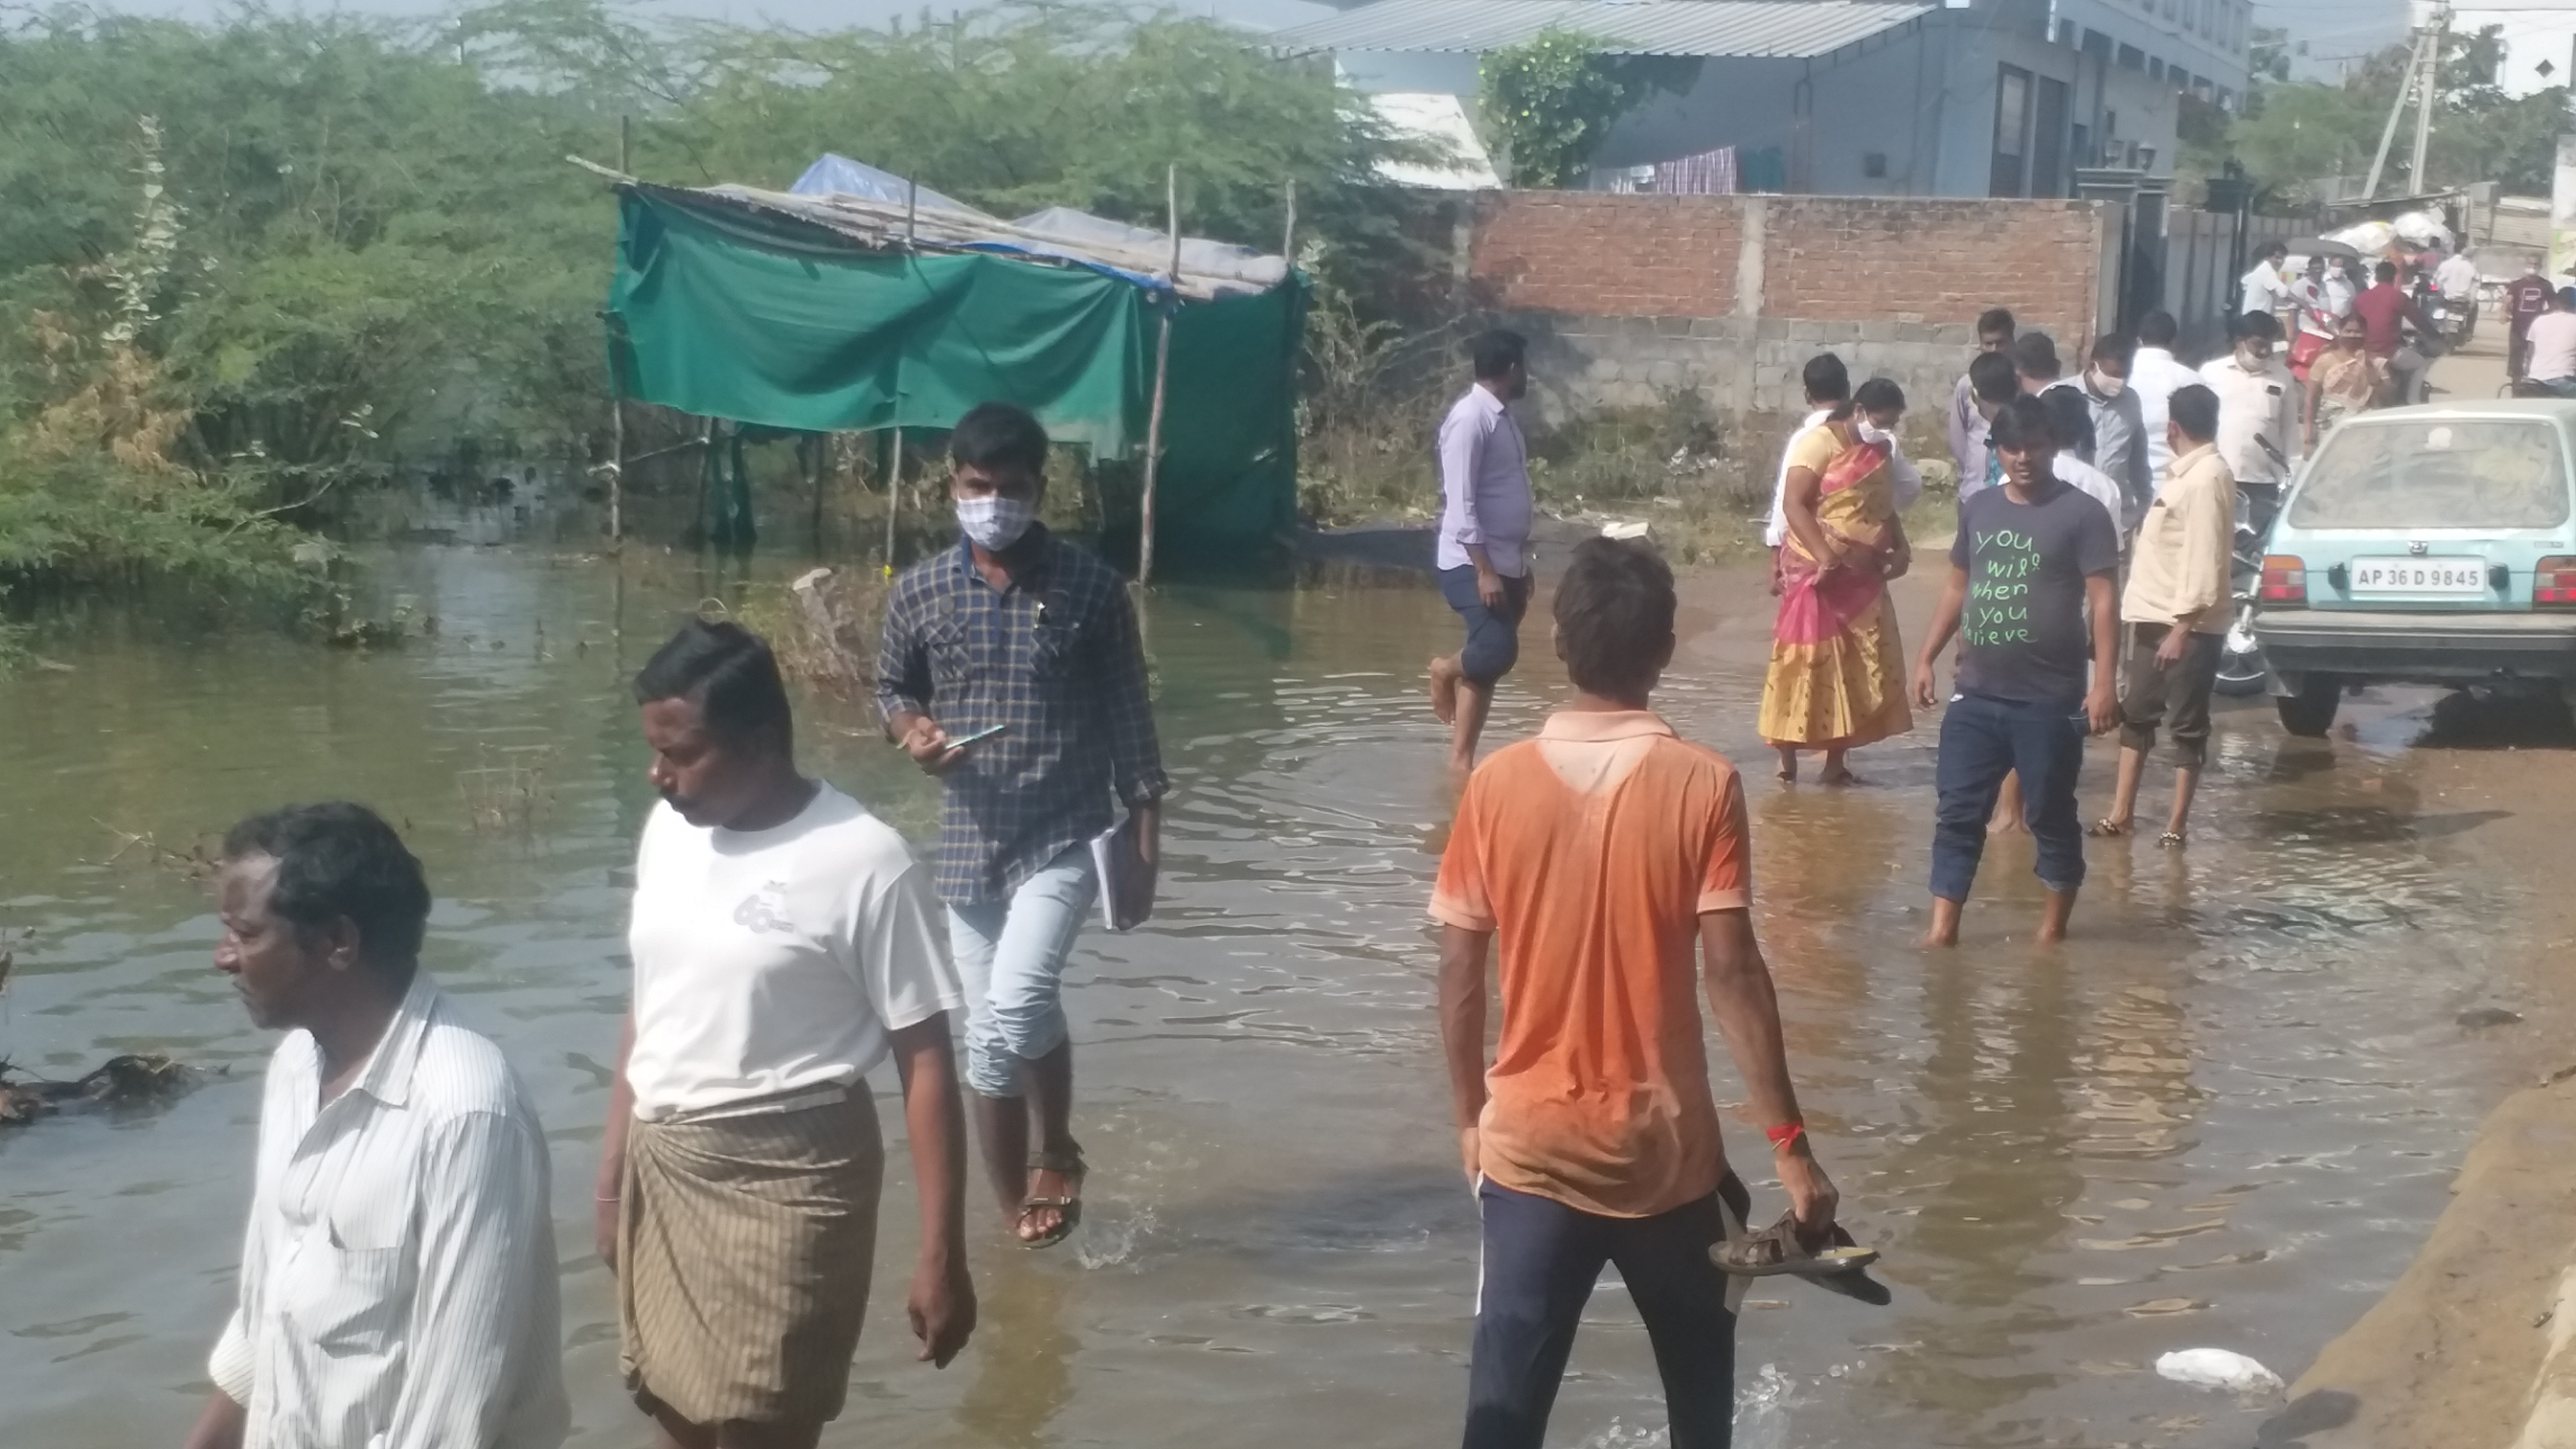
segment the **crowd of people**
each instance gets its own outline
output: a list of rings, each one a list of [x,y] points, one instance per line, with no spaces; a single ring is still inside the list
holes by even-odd
[[[687,622],[633,678],[639,738],[658,797],[638,844],[628,942],[634,968],[593,1192],[596,1251],[615,1276],[623,1380],[664,1449],[806,1449],[842,1410],[870,1287],[885,1153],[867,1077],[890,1062],[901,1093],[921,1234],[904,1301],[921,1360],[944,1366],[968,1343],[978,1311],[966,1253],[971,1142],[1007,1238],[1041,1250],[1077,1230],[1086,1187],[1062,978],[1088,917],[1124,930],[1153,911],[1166,792],[1136,615],[1119,575],[1039,523],[1049,439],[1025,410],[986,403],[952,431],[949,486],[962,537],[895,581],[876,672],[886,735],[944,790],[938,844],[927,862],[862,803],[799,769],[789,697],[769,646],[735,623]],[[1676,1449],[1727,1443],[1742,1280],[1787,1271],[1876,1302],[1796,1103],[1772,982],[1752,925],[1745,784],[1725,757],[1680,738],[1652,704],[1677,646],[1674,577],[1648,543],[1594,538],[1575,549],[1553,591],[1553,644],[1574,690],[1533,737],[1476,758],[1531,599],[1533,501],[1516,401],[1530,381],[1524,341],[1496,331],[1474,345],[1474,380],[1439,427],[1438,582],[1464,633],[1428,670],[1460,796],[1428,909],[1440,932],[1439,1011],[1461,1155],[1483,1235],[1463,1441],[1471,1449],[1537,1449],[1592,1285],[1615,1262],[1652,1337]],[[1905,518],[1924,481],[1895,445],[1908,397],[1823,353],[1801,371],[1806,412],[1782,453],[1768,526],[1778,607],[1757,724],[1786,782],[1816,753],[1826,785],[1853,780],[1849,756],[1941,712],[1926,945],[1953,946],[1990,834],[2027,829],[2046,896],[2038,940],[2064,937],[2085,877],[2085,838],[2127,836],[2157,736],[2169,736],[2177,778],[2162,843],[2181,847],[2207,745],[2240,493],[2276,490],[2321,429],[2410,385],[2395,330],[2414,308],[2388,279],[2336,303],[2332,269],[2293,286],[2293,355],[2274,312],[2249,307],[2221,357],[2186,368],[2169,315],[2091,344],[2069,377],[2053,340],[1991,310],[1944,412],[1959,500],[1929,630],[1909,657],[1887,587],[1916,566]],[[509,1065],[417,967],[431,895],[417,859],[371,810],[326,803],[245,820],[223,844],[217,957],[258,1025],[288,1030],[267,1076],[238,1292],[189,1449],[549,1449],[567,1435],[547,1137]],[[1722,1142],[1703,1044],[1703,1000],[1737,1062],[1790,1211],[1762,1229]],[[2088,827],[2077,804],[2086,739],[2118,730],[2122,749],[2110,807]]]

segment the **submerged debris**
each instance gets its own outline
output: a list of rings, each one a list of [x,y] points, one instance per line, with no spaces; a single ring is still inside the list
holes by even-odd
[[[74,1082],[61,1082],[24,1074],[0,1059],[0,1126],[25,1124],[60,1110],[104,1106],[127,1106],[162,1101],[180,1094],[195,1082],[193,1072],[164,1056],[118,1055]]]

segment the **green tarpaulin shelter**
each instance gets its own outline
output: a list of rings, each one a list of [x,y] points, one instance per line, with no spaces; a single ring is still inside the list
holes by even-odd
[[[1145,450],[1162,308],[1175,304],[1154,531],[1161,549],[1267,540],[1295,523],[1295,379],[1308,286],[1299,274],[1264,289],[1202,289],[1204,300],[1110,264],[1032,254],[1011,236],[924,245],[863,235],[788,210],[791,199],[737,190],[693,191],[629,183],[620,187],[622,228],[609,304],[612,381],[620,397],[742,423],[815,432],[948,428],[975,403],[995,398],[1028,406],[1060,441],[1087,446],[1098,459],[1140,458]]]

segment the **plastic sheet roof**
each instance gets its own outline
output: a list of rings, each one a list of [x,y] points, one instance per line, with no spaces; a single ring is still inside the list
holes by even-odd
[[[729,184],[695,192],[751,211],[795,218],[872,249],[903,247],[1022,256],[1083,267],[1155,292],[1173,288],[1183,299],[1200,300],[1265,291],[1288,279],[1288,261],[1251,248],[1200,238],[1183,237],[1177,288],[1164,275],[1172,262],[1169,233],[1132,226],[1065,207],[1048,208],[1010,222],[925,187],[914,193],[905,178],[829,153],[813,164],[789,192]]]
[[[1546,0],[1378,0],[1337,16],[1278,32],[1267,43],[1285,54],[1337,51],[1407,51],[1484,53],[1525,43],[1552,29],[1572,31],[1600,39],[1604,53],[1737,58],[1816,58],[1918,18],[1938,6],[1875,0]]]

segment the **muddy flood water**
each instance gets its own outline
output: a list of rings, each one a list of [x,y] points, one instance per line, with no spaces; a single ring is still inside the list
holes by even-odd
[[[2560,852],[2500,848],[2515,823],[2565,811],[2563,744],[2443,743],[2429,694],[2368,696],[2334,741],[2288,740],[2259,699],[2224,714],[2191,848],[2099,842],[2072,945],[2035,951],[2027,845],[1992,851],[1960,951],[1920,952],[1934,728],[1858,756],[1864,786],[1837,791],[1774,784],[1752,733],[1769,605],[1749,573],[1688,580],[1684,650],[1660,702],[1680,729],[1748,766],[1759,908],[1809,1119],[1861,1240],[1882,1247],[1895,1305],[1878,1310],[1796,1285],[1756,1289],[1743,1326],[1739,1445],[2247,1445],[2265,1409],[2162,1382],[2152,1361],[2176,1347],[2226,1346],[2294,1375],[2399,1273],[2425,1232],[2479,1115],[2528,1073],[2537,1026],[2467,1027],[2464,1010],[2532,1007],[2519,963],[2546,951]],[[0,683],[0,931],[24,935],[0,1013],[0,1057],[60,1077],[124,1051],[166,1052],[206,1072],[205,1085],[169,1105],[0,1129],[0,1445],[71,1449],[176,1444],[193,1414],[233,1283],[262,1064],[269,1048],[208,960],[217,927],[191,855],[236,816],[289,799],[350,795],[403,825],[439,896],[426,964],[529,1080],[552,1137],[575,1445],[640,1446],[645,1428],[617,1384],[610,1281],[590,1248],[588,1194],[627,976],[621,939],[632,844],[651,799],[623,677],[714,581],[667,557],[615,565],[541,547],[411,547],[376,562],[374,585],[415,595],[439,634],[366,655],[247,634],[189,641],[105,626],[44,645],[58,663]],[[1071,977],[1090,1215],[1070,1247],[1042,1256],[1008,1246],[979,1191],[974,1245],[984,1327],[950,1371],[915,1366],[901,1314],[911,1195],[890,1183],[878,1294],[835,1445],[1408,1446],[1455,1442],[1477,1261],[1472,1199],[1458,1177],[1433,1012],[1434,941],[1424,911],[1446,811],[1420,669],[1454,624],[1425,580],[1332,573],[1292,589],[1164,588],[1148,608],[1172,801],[1161,914],[1133,936],[1086,935]],[[1650,1356],[1624,1293],[1610,1280],[1595,1298],[1550,1443],[1632,1449],[1663,1442]],[[851,717],[802,720],[805,762],[926,840],[933,788]],[[1494,736],[1525,734],[1563,689],[1537,625]],[[1761,1136],[1738,1122],[1728,1136],[1767,1214]],[[2095,745],[2086,808],[2107,796],[2113,750]]]

